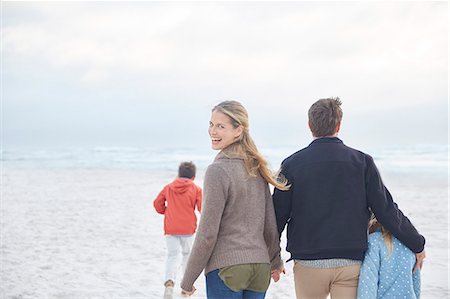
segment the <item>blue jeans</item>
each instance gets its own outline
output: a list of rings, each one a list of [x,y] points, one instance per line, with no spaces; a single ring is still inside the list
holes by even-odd
[[[218,269],[208,273],[206,276],[206,290],[208,299],[264,299],[266,293],[258,292],[247,290],[236,292],[227,287],[219,276],[219,270]]]

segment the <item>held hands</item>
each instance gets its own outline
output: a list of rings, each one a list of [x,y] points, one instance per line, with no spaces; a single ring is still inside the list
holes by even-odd
[[[183,289],[182,290],[181,292],[184,297],[192,296],[196,290],[196,289],[193,285],[192,291],[187,291]]]
[[[271,276],[274,281],[275,282],[276,282],[280,279],[281,273],[285,274],[285,269],[283,268],[283,269],[279,270],[281,269],[272,270],[271,272]]]
[[[414,267],[413,272],[416,272],[419,268],[422,269],[423,263],[426,256],[425,250],[421,251],[423,252],[417,253],[416,254],[416,262]]]

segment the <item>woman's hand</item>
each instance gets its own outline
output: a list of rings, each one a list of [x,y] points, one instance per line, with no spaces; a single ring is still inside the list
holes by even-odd
[[[281,273],[285,274],[285,269],[283,268],[283,269],[279,270],[281,269],[276,269],[271,271],[271,276],[274,281],[275,282],[276,282],[280,279]]]
[[[181,292],[183,296],[187,296],[185,297],[193,295],[196,290],[195,286],[194,288],[193,286],[192,291],[187,291],[183,289],[182,290]]]

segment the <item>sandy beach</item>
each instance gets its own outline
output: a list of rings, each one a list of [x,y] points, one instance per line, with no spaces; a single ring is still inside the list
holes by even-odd
[[[154,210],[153,201],[162,188],[174,180],[181,161],[193,161],[197,167],[196,184],[202,187],[205,171],[221,149],[249,134],[272,170],[276,171],[284,159],[307,146],[318,136],[337,135],[346,145],[371,155],[395,201],[426,240],[426,258],[422,274],[422,299],[450,298],[449,275],[449,165],[449,1],[342,1],[0,1],[0,299],[163,299],[167,248],[162,216]],[[293,262],[288,262],[280,281],[271,284],[266,295],[267,299],[295,299]],[[317,120],[330,130],[316,128],[313,103],[329,98],[332,115],[317,107]],[[206,298],[205,277],[201,274],[195,284],[197,290],[192,299]],[[175,282],[174,299],[181,299],[181,268]],[[281,235],[282,260],[291,258],[286,249],[286,236]],[[222,101],[239,101],[246,111],[233,104]],[[343,213],[329,210],[342,218]]]
[[[159,190],[173,179],[173,173],[138,170],[66,169],[26,169],[4,168],[2,178],[1,223],[2,242],[1,251],[1,298],[58,298],[62,299],[77,298],[162,298],[166,248],[163,232],[163,217],[154,211],[152,203]],[[427,239],[427,258],[422,274],[422,298],[447,298],[449,294],[448,287],[448,226],[447,177],[428,173],[410,175],[403,173],[382,173],[386,184],[390,189],[400,207]],[[266,298],[294,298],[292,263],[286,263],[287,274],[277,283],[272,283]],[[198,290],[192,298],[205,298],[204,278],[201,274],[195,285]],[[199,173],[195,182],[201,186],[203,173]],[[180,289],[176,285],[174,298],[180,298]],[[283,258],[288,258],[283,246]]]

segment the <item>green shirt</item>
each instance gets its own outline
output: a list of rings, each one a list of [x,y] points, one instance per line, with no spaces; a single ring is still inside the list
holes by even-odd
[[[247,290],[259,292],[266,292],[268,288],[270,283],[271,273],[270,264],[266,263],[252,263],[248,264],[235,265],[222,268],[219,271],[219,276],[228,288],[236,292],[244,290]]]

